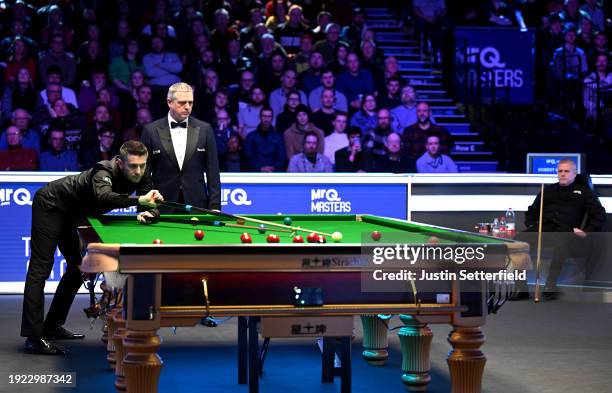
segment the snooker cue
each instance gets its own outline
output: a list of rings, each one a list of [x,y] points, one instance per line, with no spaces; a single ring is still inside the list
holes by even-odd
[[[200,220],[195,221],[195,220],[175,218],[165,217],[160,217],[156,222],[165,222],[176,223],[189,224],[195,226],[199,225],[221,227],[229,227],[236,228],[253,229],[258,230],[262,227],[247,225],[241,225],[229,223],[222,222],[218,221]],[[293,231],[286,229],[278,229],[279,232],[291,233]],[[268,228],[265,229],[268,230]]]
[[[310,230],[303,227],[296,227],[253,218],[232,214],[222,212],[217,210],[213,210],[169,201],[158,201],[159,205],[175,208],[180,208],[189,212],[194,211],[219,216],[236,220],[249,221],[270,226],[286,229],[290,229],[292,232],[301,231],[320,234],[331,237],[332,234],[314,230]]]
[[[538,241],[537,246],[536,269],[536,277],[534,299],[534,303],[539,303],[541,299],[540,276],[540,271],[542,240],[542,230],[543,210],[544,188],[544,184],[541,184],[540,201],[539,221],[538,228]]]

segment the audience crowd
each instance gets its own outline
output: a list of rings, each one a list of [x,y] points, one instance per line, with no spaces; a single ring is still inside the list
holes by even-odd
[[[429,104],[419,98],[415,89],[400,75],[396,57],[383,57],[373,31],[367,27],[363,10],[349,1],[224,0],[90,1],[35,1],[0,1],[0,57],[1,101],[0,170],[78,171],[90,168],[98,161],[112,157],[124,141],[138,139],[144,125],[167,114],[166,95],[169,85],[183,80],[194,87],[194,116],[213,125],[221,170],[233,172],[458,172],[451,157],[453,142],[450,132],[436,122]],[[548,33],[542,55],[548,56],[554,75],[567,80],[568,72],[587,84],[612,87],[612,77],[608,69],[608,51],[604,12],[596,1],[523,1],[522,13],[511,13],[497,1],[482,2],[478,15],[489,15],[484,24],[528,23]],[[426,38],[435,52],[439,48],[438,31],[448,18],[444,1],[414,0],[411,12],[417,33]],[[583,104],[588,114],[598,112],[600,97],[585,92]]]

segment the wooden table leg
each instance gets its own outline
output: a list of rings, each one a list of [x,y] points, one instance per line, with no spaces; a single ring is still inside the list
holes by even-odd
[[[430,350],[433,334],[427,324],[421,323],[413,316],[409,315],[400,315],[400,319],[404,325],[400,330],[398,334],[402,353],[402,368],[403,374],[401,379],[408,391],[426,391],[431,378],[429,372],[431,367],[430,362]]]
[[[448,341],[453,347],[447,360],[450,372],[452,389],[452,393],[480,393],[482,385],[482,378],[486,361],[486,358],[480,348],[485,343],[485,336],[482,332],[480,327],[466,327],[454,326],[448,337]]]
[[[389,355],[387,350],[388,346],[388,327],[384,320],[377,315],[362,315],[361,318],[363,329],[363,345],[364,349],[361,356],[371,365],[379,366],[384,365]]]
[[[123,339],[123,344],[125,355],[123,361],[123,365],[128,393],[157,393],[159,378],[163,362],[157,353],[162,341],[161,337],[157,333],[157,329],[153,330],[145,330],[139,331],[129,329],[126,335]]]
[[[123,344],[123,338],[127,335],[127,331],[125,327],[126,323],[125,319],[123,317],[121,312],[119,312],[114,316],[115,332],[112,337],[112,339],[115,349],[115,356],[116,360],[115,369],[115,386],[118,391],[126,391],[125,376],[123,366],[124,351]]]
[[[116,327],[114,317],[122,311],[117,308],[112,308],[106,315],[107,334],[108,338],[106,347],[107,349],[107,360],[111,368],[111,369],[115,370],[116,364],[116,351],[113,339],[113,337],[116,331]]]

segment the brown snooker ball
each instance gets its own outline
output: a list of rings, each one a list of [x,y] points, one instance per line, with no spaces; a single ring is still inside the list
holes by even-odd
[[[371,234],[371,238],[375,241],[379,241],[381,239],[382,235],[379,231],[373,231]]]
[[[252,238],[250,234],[246,232],[240,236],[241,243],[252,243]]]
[[[163,241],[160,239],[155,239],[151,242],[154,244],[163,244]]]
[[[202,240],[204,237],[204,231],[200,229],[199,229],[195,231],[194,234],[195,239],[200,240]]]
[[[269,234],[267,237],[267,242],[270,243],[279,243],[280,241],[280,237],[278,235],[274,234]]]
[[[300,235],[296,235],[293,239],[293,243],[304,243],[304,238]]]

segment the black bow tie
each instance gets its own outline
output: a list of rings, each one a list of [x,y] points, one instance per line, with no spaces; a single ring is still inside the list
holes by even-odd
[[[186,128],[187,126],[187,122],[185,121],[183,122],[178,123],[176,122],[171,122],[171,128],[181,127],[182,128]]]

